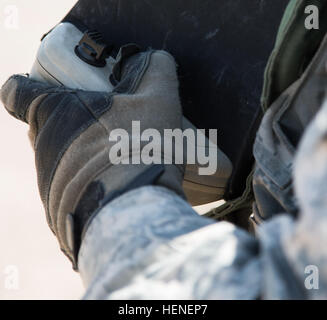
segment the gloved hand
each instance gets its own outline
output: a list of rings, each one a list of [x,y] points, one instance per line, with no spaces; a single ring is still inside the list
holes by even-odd
[[[36,164],[39,190],[45,209],[49,226],[58,238],[61,248],[77,269],[77,256],[83,234],[92,218],[104,205],[120,194],[143,185],[152,184],[164,186],[183,196],[182,184],[183,174],[183,165],[158,165],[132,164],[117,164],[109,160],[109,152],[115,143],[109,141],[109,134],[115,129],[125,129],[130,135],[133,121],[140,121],[141,133],[144,129],[153,128],[163,134],[164,129],[181,128],[182,114],[178,91],[178,82],[175,61],[169,54],[163,51],[148,51],[138,53],[119,63],[115,76],[119,81],[112,93],[90,92],[52,86],[32,80],[28,76],[18,75],[12,76],[1,89],[1,99],[8,112],[15,117],[29,124],[29,136],[35,151]],[[139,157],[139,151],[131,149],[131,143],[126,154],[121,154],[122,158],[131,160],[132,154]],[[163,157],[162,151],[159,157]]]

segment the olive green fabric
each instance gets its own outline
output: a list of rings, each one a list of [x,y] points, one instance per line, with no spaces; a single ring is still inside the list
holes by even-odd
[[[284,91],[295,81],[300,78],[316,52],[327,30],[327,19],[321,19],[327,16],[327,0],[291,0],[286,10],[277,35],[276,44],[268,62],[264,79],[264,87],[262,97],[262,105],[265,112],[269,107],[280,95]],[[305,8],[310,5],[314,5],[318,7],[320,15],[320,25],[318,30],[313,29],[309,30],[305,28],[305,19],[309,16],[305,12]]]
[[[327,19],[321,19],[327,16],[327,0],[290,0],[282,19],[276,38],[275,46],[268,61],[264,77],[264,81],[261,102],[264,113],[276,99],[294,82],[299,79],[317,51],[322,41],[327,30]],[[247,178],[246,189],[241,197],[227,202],[221,206],[210,211],[206,216],[220,220],[226,216],[243,208],[247,208],[250,213],[253,200],[252,180],[253,172]],[[319,30],[309,30],[305,28],[305,20],[308,16],[305,12],[305,8],[310,5],[314,5],[318,7],[320,16]]]

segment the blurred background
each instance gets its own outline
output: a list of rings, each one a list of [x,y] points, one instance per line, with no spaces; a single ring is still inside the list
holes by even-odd
[[[27,125],[11,117],[0,104],[0,262],[0,299],[78,299],[82,297],[84,290],[79,275],[73,271],[70,262],[60,251],[56,239],[48,227],[40,198],[38,193],[33,151],[27,136],[28,129]],[[58,0],[54,1],[34,0],[0,0],[0,86],[4,83],[11,74],[18,73],[28,73],[34,61],[41,37],[59,22],[78,0]],[[217,206],[217,203],[196,208],[199,213],[204,213],[211,207]]]
[[[12,118],[0,105],[0,112],[0,266],[0,299],[79,299],[82,295],[84,290],[79,275],[72,270],[71,265],[61,252],[54,236],[47,226],[45,215],[38,193],[32,148],[27,137],[27,125]],[[41,36],[61,20],[77,0],[58,0],[54,1],[34,0],[0,0],[0,86],[11,74],[29,72],[35,57]]]

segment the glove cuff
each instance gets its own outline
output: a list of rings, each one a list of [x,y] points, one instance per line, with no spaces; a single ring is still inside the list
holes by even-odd
[[[183,173],[176,167],[171,165],[167,166],[160,164],[156,164],[149,166],[142,165],[135,167],[127,167],[123,165],[115,166],[105,171],[92,181],[88,185],[77,202],[74,212],[67,215],[66,220],[65,227],[67,247],[70,252],[63,251],[72,261],[74,270],[78,270],[78,254],[82,241],[87,230],[93,219],[103,207],[118,197],[128,192],[141,187],[149,185],[158,185],[173,189],[176,193],[185,198],[184,194],[181,187],[181,181],[183,177]],[[128,177],[130,174],[133,178],[126,183],[122,184],[123,179],[121,173],[123,169]],[[171,174],[174,174],[177,178],[174,185],[172,183]],[[175,172],[171,173],[172,169],[180,172],[177,177]],[[115,176],[119,179],[115,182]],[[169,186],[166,181],[170,182]],[[117,171],[117,175],[113,171]],[[135,172],[130,172],[131,169]]]

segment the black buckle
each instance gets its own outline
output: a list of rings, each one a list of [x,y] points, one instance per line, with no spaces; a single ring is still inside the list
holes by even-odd
[[[79,45],[75,47],[75,52],[77,56],[85,62],[91,65],[98,67],[104,67],[106,64],[106,58],[108,58],[113,47],[106,45],[103,41],[102,35],[96,30],[92,30],[90,31],[86,31],[83,36],[79,43]]]

